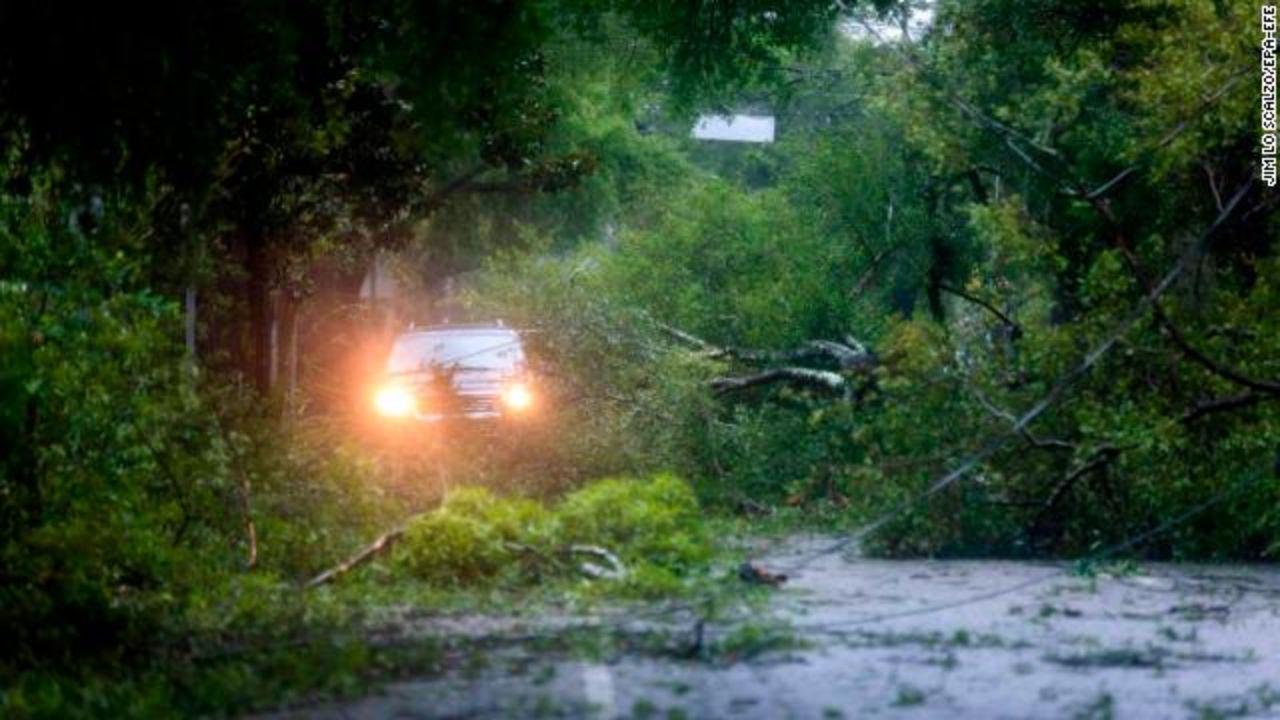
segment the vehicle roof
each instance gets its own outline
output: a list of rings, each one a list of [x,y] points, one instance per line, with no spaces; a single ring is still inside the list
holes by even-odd
[[[401,336],[421,334],[438,334],[455,332],[473,334],[516,334],[516,330],[506,326],[487,324],[457,324],[455,325],[446,325],[417,328],[401,333]]]

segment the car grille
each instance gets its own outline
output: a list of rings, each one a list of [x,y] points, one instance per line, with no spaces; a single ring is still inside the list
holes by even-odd
[[[461,397],[461,405],[462,413],[467,415],[480,414],[489,414],[497,412],[497,405],[496,398],[492,396],[483,395],[473,395]]]

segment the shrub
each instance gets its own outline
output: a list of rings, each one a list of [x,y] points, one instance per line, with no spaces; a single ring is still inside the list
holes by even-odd
[[[477,521],[490,527],[501,541],[516,542],[537,547],[544,547],[553,541],[556,533],[556,518],[544,505],[526,498],[516,497],[500,497],[484,487],[467,487],[450,491],[442,507],[444,512]]]
[[[451,492],[440,509],[419,516],[410,523],[391,563],[395,569],[436,585],[453,586],[481,583],[502,575],[519,582],[538,579],[548,567],[567,575],[574,566],[567,549],[574,544],[600,546],[619,556],[628,567],[628,577],[622,586],[644,595],[669,594],[679,591],[683,577],[711,559],[710,545],[700,520],[698,503],[690,486],[672,475],[663,474],[644,481],[619,478],[596,481],[569,495],[554,509],[525,498],[500,497],[483,488],[465,488]]]
[[[660,474],[647,481],[618,478],[597,481],[569,495],[558,510],[562,540],[567,543],[599,544],[610,548],[630,563],[646,563],[677,570],[690,568],[709,560],[709,547],[700,521],[697,498],[688,484],[670,474]]]
[[[444,509],[418,516],[408,526],[395,558],[395,564],[404,572],[434,584],[453,585],[482,581],[497,573],[509,557],[499,533],[490,525],[481,520],[456,514]]]

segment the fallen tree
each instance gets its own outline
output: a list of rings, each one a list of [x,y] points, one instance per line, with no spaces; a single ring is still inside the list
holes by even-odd
[[[880,358],[862,343],[851,337],[846,337],[843,342],[824,340],[811,340],[789,350],[768,350],[716,345],[683,330],[664,324],[659,325],[666,333],[683,344],[696,349],[709,358],[725,359],[756,367],[771,365],[775,366],[739,375],[713,377],[706,383],[717,395],[777,383],[810,388],[846,397],[864,388],[872,373],[880,364]],[[850,380],[858,376],[865,381],[856,387]],[[828,367],[807,367],[796,363],[824,364]]]

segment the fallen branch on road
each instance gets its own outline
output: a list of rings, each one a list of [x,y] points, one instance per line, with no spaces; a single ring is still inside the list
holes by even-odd
[[[390,548],[406,531],[403,525],[386,532],[346,560],[333,567],[322,572],[304,584],[303,589],[308,590],[327,583],[349,572]]]
[[[594,579],[624,579],[628,574],[627,569],[620,559],[613,553],[602,547],[591,545],[579,545],[575,544],[568,547],[566,551],[569,555],[586,555],[596,560],[603,561],[603,564],[588,561],[578,565],[578,570]]]

